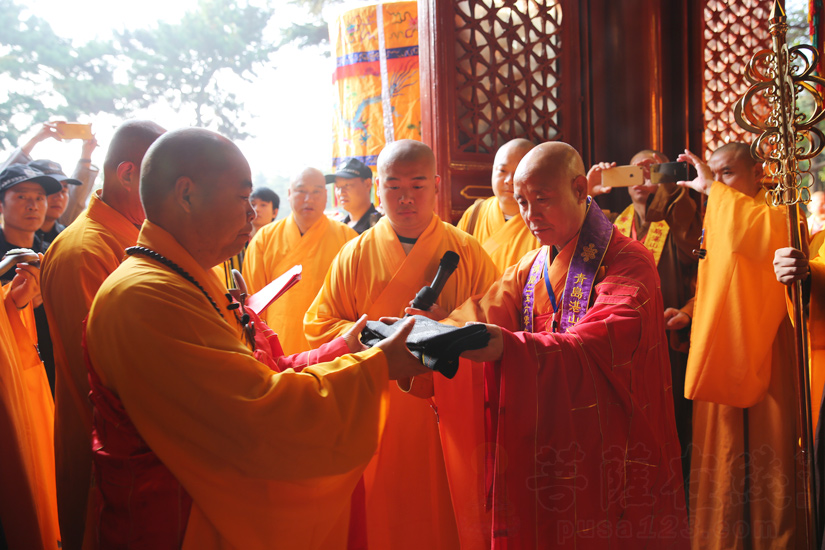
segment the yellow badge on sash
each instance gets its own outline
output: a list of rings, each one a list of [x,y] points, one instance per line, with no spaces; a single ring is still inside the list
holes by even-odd
[[[655,262],[657,266],[661,256],[669,230],[668,224],[664,221],[660,221],[651,223],[644,241],[644,245],[653,254]],[[634,218],[634,209],[631,203],[615,221],[615,225],[624,236],[630,237]]]

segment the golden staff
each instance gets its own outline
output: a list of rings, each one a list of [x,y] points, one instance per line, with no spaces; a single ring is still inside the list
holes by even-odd
[[[825,145],[825,136],[815,125],[825,117],[822,97],[816,89],[816,84],[825,85],[825,80],[812,74],[817,65],[818,53],[812,46],[804,44],[789,48],[786,41],[787,19],[779,0],[775,0],[770,16],[771,49],[757,52],[747,66],[745,75],[751,86],[735,106],[735,117],[738,124],[747,131],[759,134],[751,146],[752,157],[763,162],[765,175],[776,182],[776,186],[767,194],[766,201],[773,207],[787,207],[790,245],[802,251],[798,204],[810,202],[811,159],[820,153]],[[796,346],[796,364],[795,375],[799,398],[798,419],[802,432],[798,441],[798,450],[806,507],[806,530],[810,549],[816,547],[819,530],[816,524],[817,517],[811,445],[813,438],[806,321],[803,312],[802,287],[801,280],[791,285]],[[814,101],[814,109],[808,116],[796,108],[799,95],[807,92]],[[758,95],[767,101],[768,111],[760,116],[759,111]],[[803,170],[800,163],[806,163],[808,168]]]

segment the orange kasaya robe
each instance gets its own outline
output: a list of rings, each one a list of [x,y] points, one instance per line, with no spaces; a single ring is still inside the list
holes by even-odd
[[[787,246],[788,234],[785,209],[767,207],[762,193],[754,199],[716,181],[712,186],[704,223],[706,258],[700,262],[685,394],[694,401],[693,447],[691,460],[690,507],[694,549],[763,548],[804,548],[802,510],[797,508],[795,464],[797,401],[794,379],[793,334],[785,303],[785,289],[776,279],[772,264],[775,250]]]
[[[256,292],[294,266],[299,264],[303,267],[301,281],[260,314],[265,323],[277,333],[285,354],[292,354],[311,349],[303,333],[303,317],[322,285],[330,264],[343,245],[349,240],[357,236],[356,232],[342,223],[330,220],[324,215],[302,235],[291,213],[286,219],[270,224],[260,229],[249,245],[244,259],[243,274],[251,294]]]
[[[53,343],[56,372],[55,405],[55,463],[57,478],[58,505],[65,548],[97,548],[94,538],[84,536],[84,527],[91,519],[86,513],[94,507],[94,495],[90,496],[92,457],[91,449],[92,407],[89,401],[89,381],[81,345],[82,325],[98,289],[108,275],[116,269],[124,257],[126,248],[136,243],[139,230],[122,215],[94,194],[87,209],[54,240],[44,257],[41,281],[43,300]]]
[[[6,298],[0,314],[0,520],[7,547],[36,550],[57,548],[60,539],[55,486],[53,425],[54,421],[54,406],[46,374],[28,330],[21,321],[19,313],[10,297]]]
[[[483,248],[490,256],[500,273],[520,260],[526,253],[539,247],[541,245],[518,214],[507,221],[502,212],[497,198],[493,196],[467,210],[459,221],[457,227],[464,231],[468,231],[473,208],[479,209],[475,225],[471,234],[481,243]]]
[[[182,549],[318,549],[349,502],[351,492],[379,443],[386,406],[387,367],[385,355],[378,349],[343,356],[331,362],[307,366],[299,374],[289,368],[278,374],[256,359],[245,342],[240,325],[229,310],[223,283],[212,270],[204,270],[170,234],[147,220],[141,230],[138,245],[148,247],[176,263],[202,285],[205,293],[170,269],[142,255],[129,258],[102,284],[89,314],[86,334],[89,359],[102,384],[118,398],[140,436],[193,499]],[[215,301],[217,312],[205,294]]]
[[[814,432],[816,434],[820,412],[822,395],[825,388],[825,247],[825,231],[821,231],[813,236],[810,245],[811,292],[809,305],[808,332],[809,351],[812,419]],[[789,312],[791,304],[789,299]]]
[[[489,537],[490,520],[484,517],[483,464],[483,376],[480,368],[473,368],[469,362],[461,365],[455,379],[449,380],[440,375],[415,377],[412,392],[422,387],[435,394],[438,418],[427,401],[403,392],[393,383],[390,388],[390,406],[386,429],[378,451],[365,472],[367,541],[369,550],[396,549],[448,549],[463,548],[483,548],[484,537]],[[341,334],[364,313],[372,320],[385,316],[400,317],[420,289],[432,281],[442,256],[449,249],[461,256],[457,269],[447,281],[437,303],[448,312],[471,296],[486,290],[495,278],[496,267],[474,238],[433,216],[429,225],[406,256],[388,218],[384,217],[376,225],[345,245],[330,267],[322,288],[305,317],[304,326],[310,344],[317,346]]]

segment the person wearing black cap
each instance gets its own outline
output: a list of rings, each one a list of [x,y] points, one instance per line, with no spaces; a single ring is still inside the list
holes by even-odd
[[[0,232],[0,257],[15,248],[28,248],[40,253],[45,251],[45,247],[41,239],[37,237],[36,232],[43,224],[47,208],[47,196],[60,192],[62,188],[61,183],[51,176],[46,175],[36,168],[20,164],[12,164],[0,173],[0,209],[3,215],[3,223]],[[2,284],[9,283],[15,274],[11,272],[0,277]]]
[[[46,248],[66,226],[57,221],[62,216],[68,205],[69,185],[79,186],[83,183],[77,179],[68,177],[63,171],[61,166],[56,162],[49,160],[42,159],[30,162],[28,166],[33,167],[61,182],[61,190],[47,197],[47,208],[43,225],[38,229],[37,234]]]
[[[355,158],[350,158],[339,164],[337,171],[333,174],[326,175],[326,183],[333,183],[337,202],[348,214],[339,221],[347,225],[360,234],[375,225],[382,216],[375,208],[371,200],[372,182],[372,171],[362,162]]]
[[[0,173],[0,209],[3,215],[2,233],[0,231],[0,257],[15,248],[28,248],[40,253],[45,252],[46,244],[35,234],[44,222],[47,209],[47,197],[61,191],[63,187],[58,180],[34,167],[21,164],[12,164]],[[38,346],[40,357],[44,364],[52,393],[54,395],[54,364],[51,340],[39,292],[28,307],[32,307],[37,333]],[[15,274],[14,270],[0,276],[0,283],[5,284],[11,282]]]

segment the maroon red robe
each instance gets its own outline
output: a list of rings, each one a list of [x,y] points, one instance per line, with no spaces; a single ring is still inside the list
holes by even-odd
[[[613,230],[586,314],[565,333],[549,333],[553,312],[542,277],[536,285],[533,332],[524,332],[521,317],[522,295],[533,261],[544,249],[529,253],[507,271],[486,294],[469,300],[450,315],[452,321],[481,321],[503,327],[503,359],[491,366],[498,375],[498,386],[487,389],[494,413],[491,419],[496,449],[493,480],[493,549],[557,548],[561,549],[654,548],[677,550],[690,547],[678,441],[674,419],[670,371],[659,278],[651,254],[640,244]],[[557,297],[563,293],[574,241],[553,260],[548,275]]]

